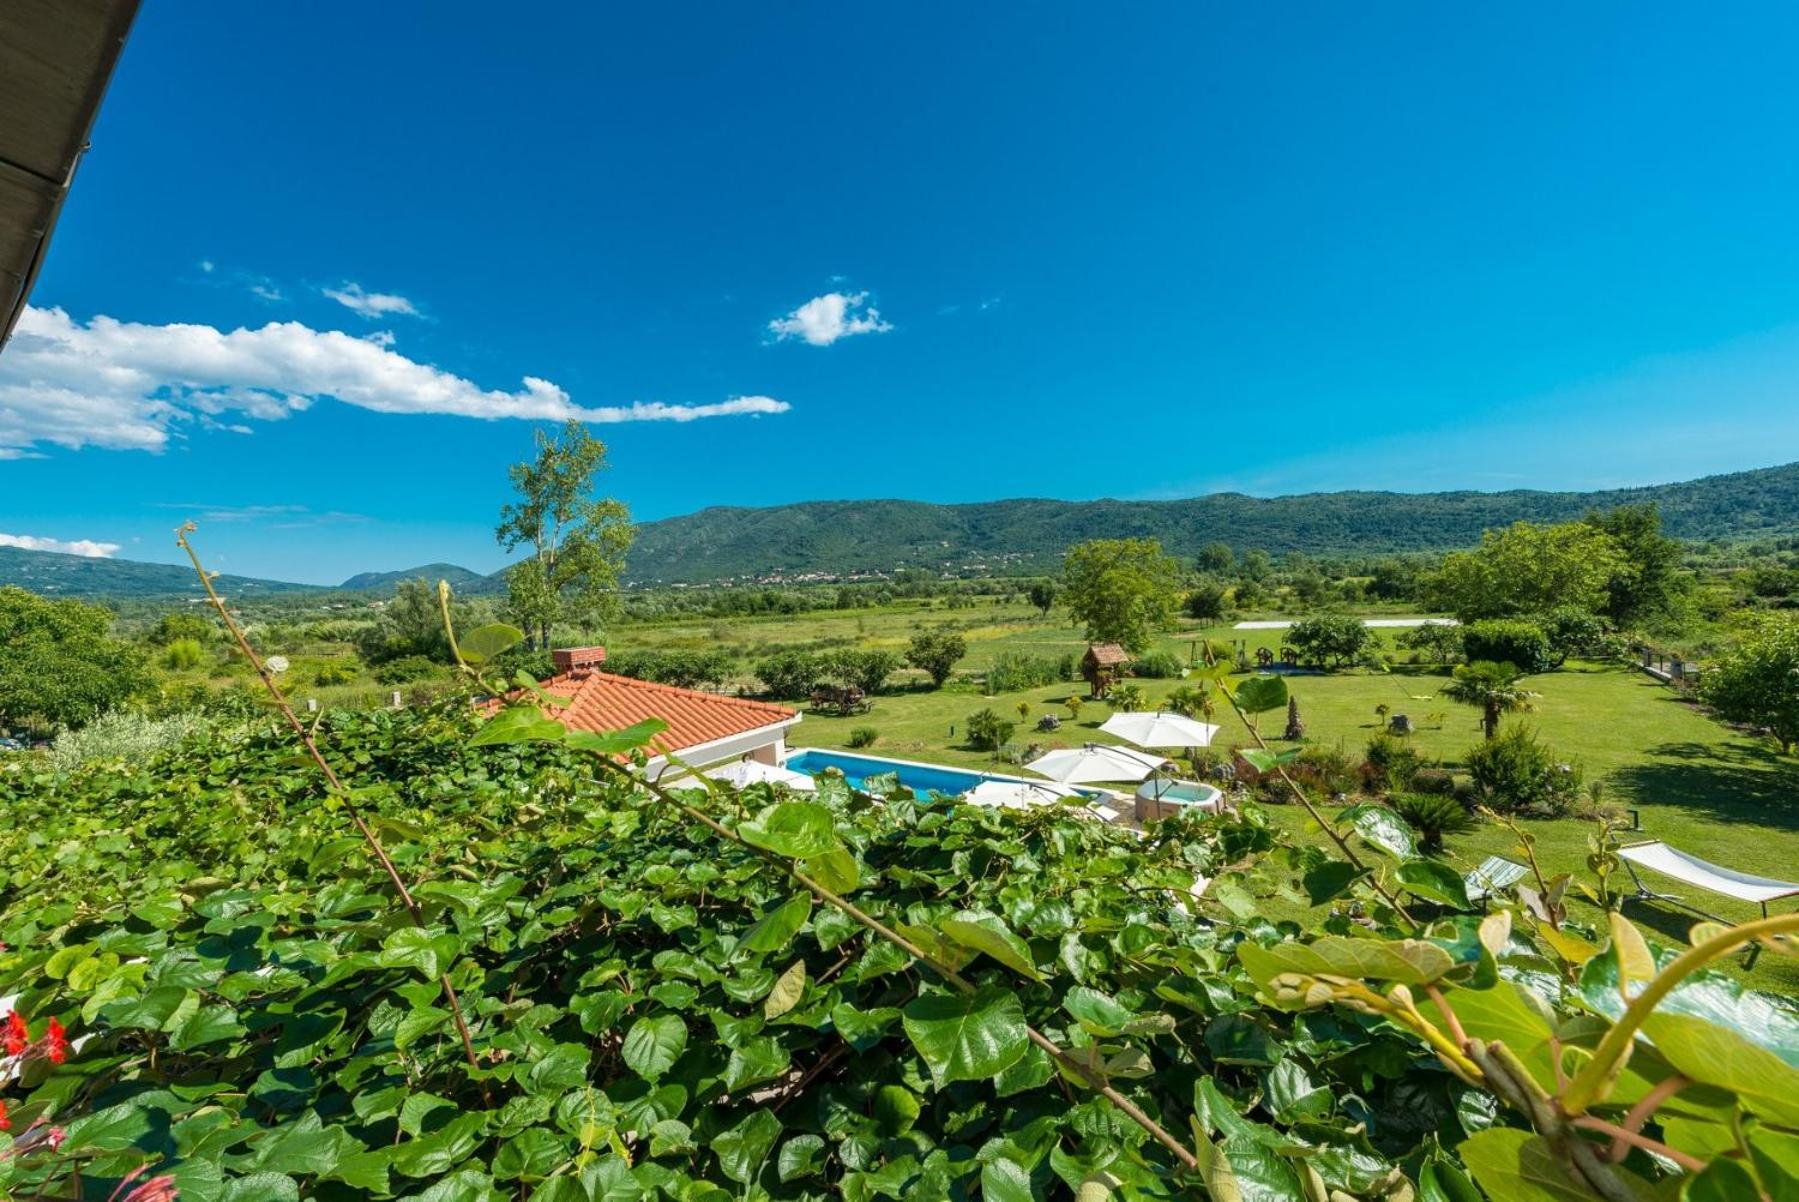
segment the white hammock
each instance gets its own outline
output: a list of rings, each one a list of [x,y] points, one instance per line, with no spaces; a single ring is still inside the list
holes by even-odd
[[[1765,906],[1767,902],[1799,894],[1799,884],[1752,875],[1713,864],[1675,849],[1660,840],[1622,846],[1618,854],[1626,860],[1669,876],[1686,883],[1742,901]]]

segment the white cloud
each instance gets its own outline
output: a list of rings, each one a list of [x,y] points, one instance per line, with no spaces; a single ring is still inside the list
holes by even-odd
[[[231,429],[219,419],[228,414],[265,421],[278,420],[327,398],[380,413],[612,423],[643,421],[683,422],[710,417],[787,412],[789,404],[764,396],[735,397],[715,404],[685,405],[648,402],[593,408],[576,405],[565,391],[547,380],[527,376],[518,391],[485,390],[469,380],[408,358],[381,341],[286,321],[228,331],[200,324],[140,324],[98,315],[84,325],[60,309],[26,308],[0,362],[0,459],[25,457],[41,444],[159,452],[184,423]]]
[[[54,552],[90,558],[110,558],[122,548],[120,544],[83,539],[66,541],[50,538],[0,533],[0,547],[12,547],[26,550]]]
[[[815,297],[786,315],[768,322],[768,329],[780,340],[799,338],[814,346],[828,346],[841,338],[861,334],[885,332],[893,328],[874,307],[865,307],[868,292],[851,293],[833,292]]]
[[[323,294],[364,317],[370,319],[391,315],[420,316],[420,312],[408,298],[400,295],[368,292],[359,283],[349,282],[338,288],[322,288]]]
[[[215,269],[215,263],[208,259],[202,259],[198,265],[200,270],[204,273],[212,273]]]

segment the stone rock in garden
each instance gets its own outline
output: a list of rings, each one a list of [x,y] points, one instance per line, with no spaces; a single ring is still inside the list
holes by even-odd
[[[1396,735],[1408,735],[1413,733],[1416,727],[1406,714],[1396,714],[1391,717],[1389,725],[1390,732]]]

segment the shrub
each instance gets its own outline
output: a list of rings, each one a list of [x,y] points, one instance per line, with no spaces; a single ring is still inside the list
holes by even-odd
[[[1449,771],[1438,768],[1421,768],[1413,773],[1408,787],[1415,792],[1449,796],[1455,792],[1456,782],[1454,775]]]
[[[556,674],[552,654],[547,650],[529,650],[521,644],[499,655],[493,664],[493,671],[510,679],[518,672],[523,672],[540,681]]]
[[[1375,636],[1360,620],[1348,615],[1332,615],[1326,614],[1299,620],[1287,633],[1285,642],[1294,649],[1300,663],[1330,669],[1340,669],[1356,663],[1369,648]]]
[[[1056,679],[1062,682],[1072,682],[1080,678],[1079,657],[1071,653],[1064,653],[1056,662]]]
[[[824,657],[823,666],[827,674],[848,686],[861,689],[865,694],[877,693],[883,686],[887,677],[901,666],[901,658],[896,652],[874,649],[845,649],[833,652]]]
[[[1478,802],[1496,811],[1551,817],[1564,816],[1581,796],[1582,774],[1577,765],[1557,761],[1551,749],[1529,727],[1514,726],[1494,738],[1481,742],[1467,753],[1465,764]]]
[[[1002,652],[994,656],[986,673],[987,691],[991,694],[1022,691],[1056,683],[1060,675],[1057,662],[1047,657],[1011,652]]]
[[[846,741],[848,746],[852,748],[863,748],[872,747],[878,741],[879,733],[876,728],[863,726],[854,728],[850,731]]]
[[[1015,730],[1015,723],[1002,717],[989,707],[967,716],[966,727],[969,744],[979,750],[999,751],[1012,737]]]
[[[823,674],[822,658],[812,653],[791,650],[777,653],[757,663],[754,670],[756,676],[763,684],[766,692],[773,697],[784,699],[804,698]]]
[[[99,761],[120,761],[139,764],[151,756],[211,730],[213,725],[205,716],[191,712],[153,718],[141,714],[114,711],[102,715],[80,730],[65,730],[57,735],[50,753],[51,762],[58,771],[69,772],[87,763]]]
[[[59,726],[78,726],[131,699],[151,683],[141,649],[110,636],[111,612],[71,599],[45,599],[13,586],[0,587],[0,726],[27,725],[42,729]]]
[[[356,678],[356,666],[348,662],[328,662],[317,669],[314,675],[314,683],[322,688],[352,683]]]
[[[425,680],[438,674],[439,665],[428,657],[417,655],[408,655],[389,660],[375,669],[374,677],[377,682],[386,685],[402,685]]]
[[[1530,675],[1549,671],[1556,663],[1549,640],[1542,627],[1533,622],[1521,619],[1490,619],[1472,623],[1463,630],[1463,648],[1465,657],[1470,663],[1486,661],[1511,664],[1520,674]]]
[[[453,693],[457,687],[456,683],[452,680],[440,678],[429,678],[416,681],[407,686],[403,694],[404,704],[414,707],[427,707],[439,702]]]
[[[215,690],[201,690],[195,708],[202,714],[216,718],[232,720],[255,718],[267,713],[268,699],[263,690],[244,682],[225,686]]]
[[[1381,791],[1409,789],[1422,764],[1422,755],[1403,740],[1385,731],[1375,734],[1368,742],[1365,753],[1365,763],[1369,771],[1364,774],[1365,783]]]
[[[1133,676],[1152,679],[1172,679],[1181,677],[1185,669],[1178,655],[1166,651],[1151,651],[1133,661],[1130,671]]]
[[[196,613],[178,611],[163,615],[145,635],[147,641],[154,645],[166,647],[178,641],[189,640],[202,644],[209,642],[217,635],[218,629],[215,623]]]
[[[1608,641],[1605,623],[1598,615],[1575,606],[1561,606],[1534,619],[1544,633],[1549,643],[1553,667],[1559,668],[1569,657],[1600,658],[1607,653]]]
[[[1360,766],[1336,748],[1322,746],[1309,746],[1285,766],[1288,774],[1310,797],[1317,798],[1351,794],[1361,786]],[[1240,758],[1234,766],[1237,778],[1251,785],[1261,800],[1278,804],[1291,803],[1293,797],[1276,773],[1261,774]]]
[[[737,671],[737,659],[731,652],[722,649],[700,650],[672,649],[668,650],[640,650],[609,655],[604,669],[615,674],[684,688],[695,689],[720,686]]]
[[[967,645],[963,635],[948,628],[920,631],[912,637],[906,651],[906,662],[912,667],[926,672],[935,687],[941,687],[949,677],[956,663],[966,655]]]
[[[1460,657],[1463,647],[1464,632],[1461,627],[1451,624],[1434,622],[1409,629],[1397,637],[1397,642],[1401,647],[1418,652],[1422,656],[1439,665],[1450,664]]]
[[[179,638],[167,643],[162,658],[162,663],[165,668],[176,671],[190,670],[199,667],[204,657],[204,649],[198,640],[191,638]]]
[[[1184,611],[1189,618],[1203,621],[1220,619],[1225,615],[1227,607],[1227,594],[1222,584],[1210,580],[1199,583],[1187,596],[1183,604]]]
[[[1437,793],[1401,792],[1389,798],[1389,806],[1415,830],[1423,847],[1428,850],[1440,850],[1445,836],[1464,833],[1475,826],[1473,817],[1459,800],[1453,797]]]

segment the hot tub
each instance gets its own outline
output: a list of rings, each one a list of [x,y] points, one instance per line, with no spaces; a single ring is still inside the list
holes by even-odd
[[[1136,816],[1139,822],[1154,821],[1193,809],[1208,813],[1218,813],[1222,810],[1223,794],[1218,788],[1199,782],[1152,777],[1141,784],[1136,793]]]

